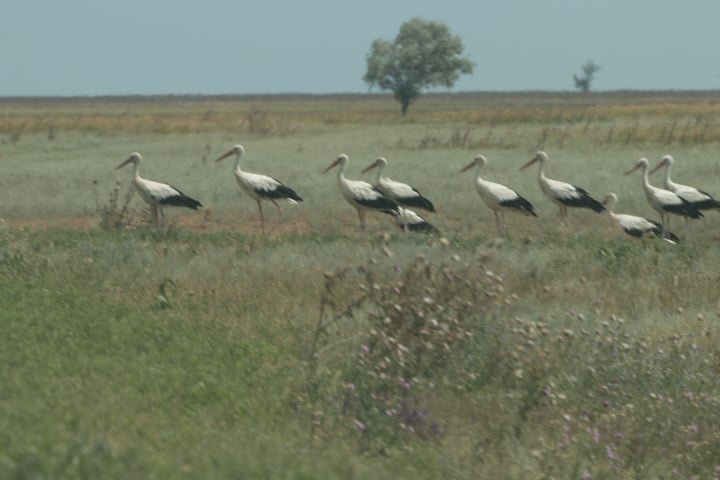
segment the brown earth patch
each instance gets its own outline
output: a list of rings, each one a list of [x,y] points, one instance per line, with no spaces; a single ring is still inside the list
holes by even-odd
[[[188,216],[176,216],[167,220],[167,228],[174,228],[193,231],[234,231],[251,234],[260,233],[277,235],[292,234],[308,234],[312,229],[310,223],[305,218],[287,217],[282,219],[276,218],[269,219],[265,223],[264,229],[259,219],[231,219],[230,217],[218,219],[214,219],[201,215],[192,215]],[[82,231],[89,231],[100,228],[98,219],[95,215],[86,217],[49,217],[12,219],[4,220],[1,225],[13,230],[36,231],[59,229],[64,229]],[[132,229],[150,228],[150,223],[144,225],[134,225],[125,228]]]

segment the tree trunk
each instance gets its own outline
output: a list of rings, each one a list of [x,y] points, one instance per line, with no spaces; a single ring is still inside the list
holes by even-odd
[[[401,100],[401,113],[404,117],[406,114],[408,109],[411,102],[410,103],[410,99],[405,98]]]

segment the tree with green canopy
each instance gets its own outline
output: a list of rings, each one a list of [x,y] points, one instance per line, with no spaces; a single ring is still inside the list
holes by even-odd
[[[471,74],[475,64],[462,54],[464,49],[461,37],[452,35],[448,27],[443,23],[415,18],[402,25],[394,41],[375,39],[367,56],[367,71],[363,79],[371,87],[376,86],[382,90],[392,91],[396,100],[400,102],[402,115],[405,115],[410,104],[418,98],[424,88],[439,86],[451,88],[462,74]]]
[[[581,67],[583,71],[583,75],[581,77],[574,73],[573,78],[575,83],[575,87],[583,92],[589,92],[591,88],[592,83],[594,80],[595,73],[601,69],[601,66],[596,64],[591,60],[589,60]]]

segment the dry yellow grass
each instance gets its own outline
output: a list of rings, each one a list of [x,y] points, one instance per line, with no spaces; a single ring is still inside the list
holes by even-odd
[[[712,92],[660,92],[654,93],[632,92],[590,94],[526,92],[513,94],[501,93],[476,93],[428,95],[419,99],[405,118],[399,115],[396,103],[387,95],[373,95],[180,97],[113,97],[62,99],[0,99],[0,134],[15,135],[69,131],[83,131],[109,135],[132,133],[173,133],[222,131],[283,134],[324,125],[349,124],[496,124],[539,122],[545,124],[581,124],[580,128],[604,121],[627,123],[632,127],[650,117],[689,131],[689,135],[703,135],[707,138],[717,138],[720,134],[720,126],[713,121],[720,113],[720,105]]]

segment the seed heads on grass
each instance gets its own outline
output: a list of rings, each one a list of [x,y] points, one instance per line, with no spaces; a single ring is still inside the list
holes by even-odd
[[[326,274],[326,284],[321,303],[321,314],[314,338],[323,345],[318,350],[327,351],[327,343],[338,339],[328,334],[330,329],[340,325],[353,332],[359,343],[357,349],[346,350],[351,354],[341,360],[332,356],[334,368],[321,357],[311,353],[315,360],[309,363],[314,369],[309,375],[318,391],[313,408],[330,408],[334,403],[326,400],[334,397],[328,379],[341,378],[343,385],[355,385],[354,389],[342,388],[338,399],[343,413],[355,427],[351,430],[360,434],[361,449],[373,451],[408,440],[407,435],[428,438],[437,437],[443,430],[425,404],[423,392],[436,386],[435,380],[444,377],[455,356],[460,354],[472,335],[472,324],[493,302],[499,283],[496,275],[486,275],[482,267],[469,262],[461,265],[450,256],[450,263],[432,261],[422,254],[408,265],[387,267],[370,263],[360,268],[347,268],[333,274]],[[369,289],[352,289],[351,285],[371,285]],[[343,285],[336,282],[338,275],[343,277]],[[356,421],[362,422],[364,429],[358,429]]]
[[[93,180],[93,191],[95,199],[96,211],[100,220],[100,227],[103,229],[111,230],[124,228],[138,223],[137,214],[129,209],[130,202],[135,192],[134,186],[130,185],[121,199],[122,182],[118,180],[109,194],[105,203],[101,202],[97,188],[98,180]]]

